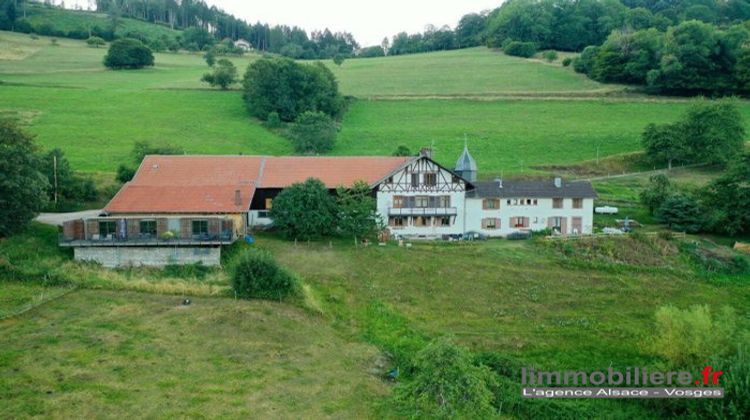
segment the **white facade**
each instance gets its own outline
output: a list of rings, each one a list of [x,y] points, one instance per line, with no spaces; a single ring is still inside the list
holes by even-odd
[[[498,197],[486,198],[470,198],[466,200],[468,225],[466,231],[474,231],[483,233],[490,236],[504,236],[516,232],[538,231],[549,228],[560,234],[591,234],[593,230],[593,198],[581,198],[576,200],[572,198],[561,198],[557,201],[552,198],[504,197],[499,192]],[[556,203],[562,207],[554,208]]]
[[[465,216],[466,181],[427,158],[422,157],[411,162],[382,181],[377,188],[377,211],[392,233],[396,235],[418,237],[438,237],[448,234],[459,234],[464,232]]]
[[[549,228],[555,233],[567,235],[588,234],[593,233],[593,196],[578,197],[568,196],[571,192],[563,187],[562,180],[556,180],[552,189],[547,188],[544,198],[538,194],[519,195],[503,189],[498,183],[497,193],[488,193],[487,188],[482,189],[482,197],[468,190],[466,181],[440,166],[428,158],[422,157],[388,177],[377,188],[377,211],[387,225],[392,234],[409,237],[432,238],[448,235],[460,235],[469,232],[479,232],[492,237],[500,237],[516,232],[540,231]],[[559,188],[560,196],[555,198]]]

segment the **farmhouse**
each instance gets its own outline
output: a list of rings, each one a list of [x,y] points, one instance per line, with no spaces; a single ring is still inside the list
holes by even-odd
[[[409,237],[432,238],[476,232],[491,236],[504,236],[514,232],[544,229],[548,227],[561,234],[586,234],[592,231],[594,189],[589,182],[565,182],[561,179],[512,181],[499,179],[486,182],[477,181],[476,164],[466,147],[454,170],[443,167],[425,153],[415,157],[308,157],[151,155],[144,159],[132,180],[124,185],[98,217],[68,222],[64,226],[60,245],[74,248],[76,259],[96,261],[106,266],[186,264],[199,261],[207,265],[219,265],[221,246],[230,244],[253,229],[272,224],[269,214],[274,199],[284,188],[312,177],[320,179],[331,191],[361,180],[369,184],[377,201],[377,211],[393,234]]]
[[[238,40],[234,42],[234,46],[243,50],[244,51],[250,51],[253,49],[252,46],[249,41],[248,41],[244,39],[238,39]]]

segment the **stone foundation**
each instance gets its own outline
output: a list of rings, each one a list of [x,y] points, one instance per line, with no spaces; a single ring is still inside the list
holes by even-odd
[[[148,266],[161,267],[167,265],[183,265],[201,262],[204,266],[218,266],[220,262],[221,247],[215,247],[77,247],[74,251],[75,260],[96,262],[107,268],[134,266]]]

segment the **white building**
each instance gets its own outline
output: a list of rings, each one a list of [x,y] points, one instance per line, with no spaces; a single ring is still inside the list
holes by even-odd
[[[244,39],[238,39],[238,40],[234,42],[234,46],[243,50],[244,51],[250,51],[253,49],[252,46],[249,41],[248,41]]]
[[[505,236],[511,233],[537,231],[549,228],[557,234],[589,234],[593,232],[593,202],[597,195],[589,181],[566,182],[558,177],[541,180],[510,180],[476,181],[477,165],[466,147],[457,162],[455,170],[451,171],[441,166],[426,156],[421,156],[387,177],[383,182],[376,186],[378,213],[385,219],[392,233],[400,236],[429,238],[478,232],[493,237]]]

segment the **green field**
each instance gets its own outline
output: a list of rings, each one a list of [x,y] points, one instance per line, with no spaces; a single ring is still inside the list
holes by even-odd
[[[715,309],[727,304],[738,311],[741,330],[748,330],[747,306],[750,290],[741,276],[705,277],[679,253],[676,242],[631,238],[604,239],[602,253],[586,258],[564,255],[556,246],[543,241],[491,241],[475,243],[415,243],[411,249],[397,246],[354,248],[347,239],[297,245],[268,234],[259,235],[257,246],[270,250],[282,264],[300,276],[315,297],[317,310],[299,308],[295,303],[244,302],[222,297],[206,297],[204,283],[211,282],[226,292],[226,277],[212,273],[208,279],[183,278],[181,290],[156,270],[105,270],[71,261],[69,255],[56,247],[54,228],[35,225],[31,231],[0,242],[2,267],[32,282],[0,281],[0,308],[8,311],[26,304],[43,289],[39,282],[46,279],[78,285],[79,289],[0,323],[1,417],[94,415],[105,410],[114,417],[137,409],[146,416],[189,416],[210,413],[221,416],[340,417],[393,416],[388,383],[377,379],[395,365],[404,368],[403,363],[430,340],[447,334],[477,354],[492,354],[539,368],[601,370],[611,366],[659,366],[663,361],[649,346],[657,307],[670,304],[683,308],[704,303]],[[648,415],[645,406],[598,400],[579,404],[623,418]],[[190,307],[179,306],[185,295],[194,297]],[[152,289],[143,287],[143,277],[151,277]],[[152,293],[138,293],[114,289],[146,290]]]
[[[375,375],[368,374],[380,356],[374,347],[343,339],[320,319],[288,305],[212,298],[194,298],[192,306],[184,307],[178,297],[107,291],[76,291],[16,318],[0,321],[0,401],[0,417],[116,417],[136,413],[142,417],[189,417],[210,415],[214,417],[322,417],[334,414],[341,417],[372,416],[375,403],[388,389]],[[0,291],[8,289],[0,282]]]
[[[557,87],[537,83],[536,78],[558,84],[560,90],[582,92],[601,88],[557,65],[513,58],[481,48],[451,52],[376,59],[347,60],[340,69],[332,65],[339,76],[344,94],[388,97],[393,89],[417,95],[420,99],[398,100],[356,100],[344,118],[334,155],[388,155],[401,143],[415,150],[435,144],[435,158],[450,166],[456,159],[466,137],[485,177],[502,173],[524,173],[536,165],[567,164],[595,158],[598,145],[601,157],[640,149],[638,136],[646,123],[673,121],[688,106],[686,101],[666,101],[634,96],[581,98],[573,97],[477,100],[459,99],[428,99],[430,95],[481,94],[470,86],[482,86],[482,92],[514,94],[535,89],[541,94]],[[100,62],[106,50],[86,47],[81,41],[63,40],[55,47],[44,37],[34,41],[26,35],[1,32],[0,47],[6,59],[0,59],[0,114],[19,115],[44,148],[61,147],[79,171],[113,172],[120,163],[126,162],[135,141],[180,144],[188,153],[281,155],[292,153],[288,141],[269,131],[247,114],[239,91],[222,92],[209,89],[198,81],[207,68],[199,54],[156,54],[156,68],[134,71],[105,71]],[[458,76],[457,63],[464,63],[479,80]],[[420,72],[410,73],[414,59],[430,63]],[[241,70],[257,57],[232,58]],[[741,102],[742,113],[750,120],[750,104]],[[423,86],[409,82],[418,79],[427,81]],[[404,71],[404,78],[386,76]]]
[[[594,95],[621,90],[618,86],[600,84],[557,64],[548,64],[533,60],[519,59],[482,47],[459,50],[376,58],[346,60],[341,67],[330,65],[339,80],[342,91],[346,94],[364,98],[370,97],[451,96],[493,96],[511,94],[548,95],[563,94]]]

